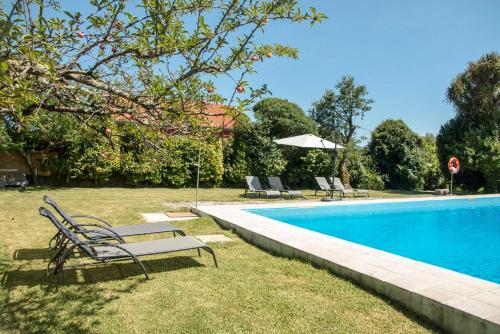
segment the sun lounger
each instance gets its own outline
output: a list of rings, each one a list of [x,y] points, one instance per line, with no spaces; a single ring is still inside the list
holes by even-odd
[[[335,191],[337,191],[341,192],[342,196],[344,197],[347,195],[352,194],[353,198],[356,194],[359,196],[362,194],[368,196],[369,196],[369,191],[365,189],[357,189],[349,188],[345,187],[339,178],[334,178],[334,183]]]
[[[332,190],[331,185],[330,185],[325,177],[315,177],[318,187],[315,192],[315,197],[318,191],[325,191],[327,197],[331,192]]]
[[[214,263],[217,268],[218,265],[214,251],[207,245],[194,237],[186,236],[181,237],[140,242],[130,243],[124,243],[117,239],[113,242],[101,240],[94,240],[82,239],[83,233],[75,233],[70,230],[53,215],[48,209],[41,207],[39,213],[50,220],[56,228],[59,233],[63,235],[66,241],[59,245],[54,256],[49,262],[47,269],[47,275],[57,275],[57,286],[62,276],[65,264],[71,255],[78,251],[81,256],[85,256],[93,260],[93,263],[84,263],[76,264],[70,267],[78,267],[95,264],[113,262],[118,261],[131,260],[141,268],[146,278],[150,279],[146,269],[142,263],[138,258],[142,256],[161,254],[196,249],[201,257],[200,249],[205,250],[213,256]]]
[[[289,197],[290,198],[294,196],[298,196],[302,198],[303,199],[304,197],[301,191],[296,190],[292,190],[287,186],[282,184],[280,177],[268,177],[268,181],[272,189],[275,190],[279,191],[281,195],[285,192]]]
[[[74,232],[80,232],[83,230],[92,230],[85,235],[86,238],[92,240],[97,240],[108,239],[112,236],[121,240],[125,237],[161,233],[173,233],[174,237],[178,234],[185,235],[185,233],[179,228],[174,226],[167,222],[150,223],[142,224],[119,226],[113,226],[101,218],[89,215],[69,215],[52,199],[46,195],[44,195],[43,199],[45,203],[51,205],[63,219],[62,223]],[[55,242],[56,245],[64,239],[62,235],[58,232],[51,240],[49,243],[49,248],[53,248],[51,243]],[[83,223],[79,222],[80,219],[90,220],[94,223]]]
[[[247,194],[251,193],[256,194],[260,197],[261,194],[265,194],[267,199],[270,196],[281,196],[280,192],[281,191],[264,189],[261,184],[259,178],[255,176],[247,176],[245,177],[247,185],[245,189],[245,197],[247,197]]]

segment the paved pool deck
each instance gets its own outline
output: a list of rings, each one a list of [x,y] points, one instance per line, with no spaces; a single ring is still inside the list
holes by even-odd
[[[498,195],[482,195],[478,196],[419,197],[415,198],[387,199],[347,200],[335,202],[291,202],[259,204],[202,205],[198,207],[198,214],[211,217],[224,227],[233,230],[245,240],[275,254],[291,258],[300,258],[321,267],[327,268],[337,275],[347,278],[364,287],[398,302],[446,331],[454,333],[500,333],[500,284],[480,279],[436,266],[417,261],[348,241],[284,223],[248,212],[243,210],[259,208],[303,207],[357,205],[369,203],[377,203],[461,199],[467,198],[498,197]]]

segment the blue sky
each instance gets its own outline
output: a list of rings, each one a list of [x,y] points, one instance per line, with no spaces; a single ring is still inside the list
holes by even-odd
[[[287,99],[298,104],[306,111],[310,109],[312,102],[320,98],[326,88],[332,88],[342,75],[352,74],[358,83],[366,85],[371,98],[375,100],[372,109],[358,125],[371,130],[386,118],[401,118],[417,133],[437,133],[441,125],[454,115],[452,107],[445,101],[445,93],[450,81],[471,62],[487,52],[500,51],[500,0],[427,0],[413,1],[391,0],[348,0],[310,1],[300,0],[303,6],[314,6],[330,18],[312,28],[307,24],[298,24],[271,22],[267,25],[265,34],[259,37],[259,42],[271,43],[276,42],[297,47],[300,53],[299,60],[274,57],[256,65],[258,73],[247,79],[254,88],[267,83],[274,96]],[[228,97],[234,92],[234,84],[231,80],[217,80],[217,91]],[[75,9],[85,11],[89,6],[84,2],[80,2]],[[360,135],[369,136],[369,132],[360,131]]]
[[[370,97],[376,101],[360,125],[371,130],[383,120],[389,118],[401,118],[417,133],[437,133],[441,125],[453,116],[453,108],[445,101],[445,92],[451,80],[466,67],[468,62],[475,60],[488,51],[500,51],[500,0],[422,0],[418,1],[384,0],[356,0],[344,1],[336,0],[331,1],[310,1],[302,3],[315,7],[328,15],[329,19],[317,26],[270,23],[263,40],[279,42],[296,46],[300,52],[300,60],[273,58],[257,66],[258,74],[251,78],[252,83],[267,83],[275,97],[285,98],[298,104],[307,112],[312,102],[320,97],[326,88],[332,88],[343,74],[352,74],[358,83],[366,84]]]

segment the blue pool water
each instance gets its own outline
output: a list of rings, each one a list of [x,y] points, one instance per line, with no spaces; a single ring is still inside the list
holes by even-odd
[[[500,197],[491,197],[487,198],[442,200],[345,205],[337,206],[321,206],[306,208],[288,208],[252,209],[247,211],[272,219],[378,249],[494,282],[500,283]]]

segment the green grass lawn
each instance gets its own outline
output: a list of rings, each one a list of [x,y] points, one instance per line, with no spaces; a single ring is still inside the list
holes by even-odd
[[[48,190],[29,189],[23,192],[15,190],[0,191],[0,328],[0,332],[25,333],[39,332],[104,333],[112,332],[129,333],[304,333],[340,332],[345,333],[415,333],[436,331],[413,315],[388,301],[362,289],[350,282],[302,261],[273,256],[247,243],[231,232],[222,229],[209,218],[174,223],[191,235],[208,234],[224,234],[233,240],[225,244],[212,244],[221,266],[215,269],[211,257],[205,253],[199,258],[194,251],[144,258],[144,263],[151,275],[151,280],[145,280],[137,266],[127,263],[107,265],[67,271],[59,291],[54,290],[54,280],[45,278],[45,269],[48,256],[47,243],[55,231],[53,226],[37,213],[43,194],[47,193],[62,204],[71,213],[94,213],[118,225],[139,223],[141,212],[158,212],[167,210],[168,202],[194,200],[194,189],[61,188]],[[206,201],[241,201],[241,189],[202,189],[200,199]],[[373,196],[407,196],[415,193],[380,192]],[[159,236],[144,238],[128,238],[129,241],[154,238]]]

